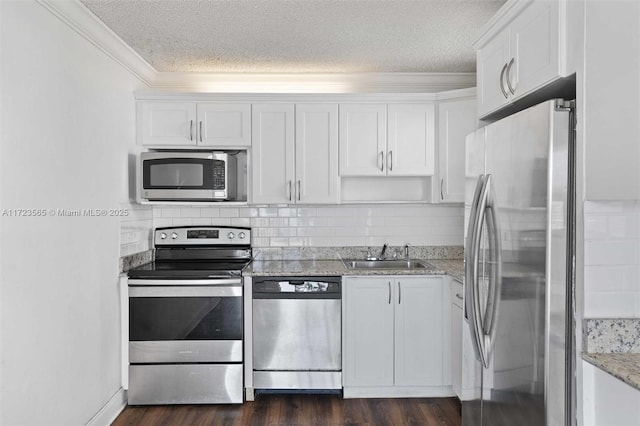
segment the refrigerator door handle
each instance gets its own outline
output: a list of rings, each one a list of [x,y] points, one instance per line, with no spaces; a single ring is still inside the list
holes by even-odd
[[[487,300],[486,310],[484,316],[483,332],[485,343],[485,353],[487,361],[489,362],[493,351],[497,320],[502,281],[501,276],[502,269],[501,254],[500,232],[496,209],[495,194],[492,183],[492,175],[487,175],[486,196],[481,202],[485,201],[485,209],[487,220],[487,232],[489,243],[489,251],[490,257],[489,261],[490,279]]]
[[[475,300],[478,274],[477,270],[478,264],[478,252],[479,238],[475,237],[479,234],[479,227],[482,223],[479,217],[479,205],[480,199],[484,191],[485,181],[485,175],[480,175],[476,186],[472,203],[468,227],[467,242],[467,249],[465,252],[465,309],[468,315],[470,332],[473,342],[474,351],[477,359],[483,363],[484,353],[482,346],[482,339],[476,307],[473,301]]]

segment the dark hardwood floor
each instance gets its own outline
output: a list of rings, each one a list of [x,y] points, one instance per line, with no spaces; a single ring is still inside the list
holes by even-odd
[[[376,425],[385,426],[408,425],[443,426],[461,426],[460,402],[455,398],[414,398],[392,399],[344,399],[335,395],[290,395],[258,394],[254,402],[247,402],[241,405],[184,405],[162,406],[128,406],[114,422],[112,426],[137,425],[227,425],[231,426],[260,425]]]

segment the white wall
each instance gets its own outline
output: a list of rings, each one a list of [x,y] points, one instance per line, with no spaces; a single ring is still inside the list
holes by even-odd
[[[0,161],[2,209],[46,209],[45,217],[2,217],[0,238],[2,254],[0,265],[1,288],[0,301],[0,424],[86,424],[120,388],[118,270],[120,222],[118,217],[55,217],[49,209],[117,209],[128,200],[128,155],[134,151],[134,125],[135,115],[133,91],[142,85],[120,66],[35,1],[4,1],[0,2],[1,48],[1,146]]]
[[[268,207],[184,207],[154,207],[154,227],[178,225],[227,225],[252,227],[253,247],[312,247],[355,246],[381,246],[385,243],[392,245],[451,246],[463,246],[463,207],[459,205],[396,205],[363,205]]]
[[[594,202],[587,201],[584,206],[585,216],[585,318],[640,318],[640,201],[606,201]]]

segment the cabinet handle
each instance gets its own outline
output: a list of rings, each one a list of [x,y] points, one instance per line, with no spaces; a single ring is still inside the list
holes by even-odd
[[[508,64],[506,63],[505,63],[502,69],[500,76],[500,88],[505,98],[508,98],[508,94],[505,89],[504,86],[504,77],[506,69]]]
[[[381,172],[384,171],[384,155],[383,151],[380,151],[380,168]]]
[[[510,74],[511,68],[515,62],[515,58],[512,58],[508,65],[506,69],[506,80],[508,88],[512,95],[515,95],[515,88],[511,85],[511,81]]]
[[[398,284],[398,304],[402,303],[401,302],[401,286],[400,282],[396,283]]]
[[[389,151],[388,153],[387,160],[389,172],[393,170],[393,158],[392,151]]]
[[[457,296],[455,297],[461,300],[463,300],[463,297],[459,294],[454,295]]]
[[[388,304],[391,304],[391,283],[389,280],[388,285]]]
[[[190,120],[190,141],[193,141],[193,120]]]
[[[288,182],[288,196],[290,203],[292,200],[292,182],[290,179]]]
[[[203,141],[203,137],[202,132],[203,121],[200,121],[199,124],[200,141],[201,142]]]
[[[440,184],[440,188],[441,200],[444,200],[443,191],[443,186],[444,180],[442,177]]]
[[[302,200],[301,199],[301,182],[299,179],[297,182],[297,187],[298,201]]]

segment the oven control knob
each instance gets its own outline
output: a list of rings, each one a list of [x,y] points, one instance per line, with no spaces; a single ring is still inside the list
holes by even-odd
[[[245,234],[244,232],[240,232],[238,235],[238,236],[240,239],[244,239],[245,238]]]
[[[230,240],[231,238],[231,240],[235,238],[235,234],[233,232],[229,232],[227,236]]]
[[[177,239],[178,238],[178,234],[174,232],[171,234],[171,238],[173,239]]]
[[[163,240],[167,238],[167,234],[164,232],[163,231],[160,235],[160,238]]]

